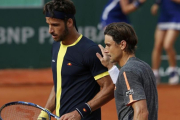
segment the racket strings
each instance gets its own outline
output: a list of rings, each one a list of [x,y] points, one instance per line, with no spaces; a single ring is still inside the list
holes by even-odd
[[[26,105],[20,105],[16,104],[18,105],[11,105],[4,108],[1,112],[1,118],[4,120],[37,120],[38,117],[41,111],[41,110],[35,107],[30,106]]]

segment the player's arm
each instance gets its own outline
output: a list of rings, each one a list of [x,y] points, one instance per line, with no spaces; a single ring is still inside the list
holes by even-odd
[[[148,116],[149,112],[148,112],[146,100],[144,99],[145,100],[140,100],[133,103],[132,102],[132,106],[134,111],[134,116],[133,120],[148,120]]]
[[[121,88],[123,92],[116,91],[120,94],[122,93],[123,94],[123,98],[125,103],[125,105],[129,106],[133,106],[132,107],[134,111],[133,120],[148,120],[148,111],[147,106],[146,95],[144,89],[144,88],[140,79],[142,79],[141,76],[136,73],[133,72],[135,71],[128,71],[130,70],[126,71],[122,72],[123,73],[119,75],[119,79],[121,79],[121,83],[118,84],[121,84]]]
[[[53,112],[55,109],[55,95],[54,86],[53,86],[50,94],[46,104],[45,107],[48,111]],[[48,120],[48,116],[46,112],[41,111],[40,115],[38,116],[38,120]]]
[[[157,14],[159,7],[160,3],[161,5],[161,0],[155,0],[155,2],[151,7],[151,14],[153,15],[157,15]]]
[[[109,75],[108,75],[104,77],[99,79],[98,81],[97,79],[97,83],[100,85],[101,89],[100,92],[96,94],[96,95],[93,99],[88,102],[88,104],[90,107],[92,111],[93,111],[99,108],[103,105],[107,103],[109,101],[114,98],[114,84],[113,84],[111,79]]]
[[[174,2],[180,4],[180,0],[171,0]]]
[[[153,4],[151,8],[151,14],[153,15],[157,15],[158,10],[159,6],[158,4]]]
[[[124,14],[128,14],[134,11],[143,4],[146,0],[135,0],[131,3],[130,4],[128,0],[120,0],[120,5]]]
[[[46,108],[52,112],[55,110],[55,95],[54,86],[53,86],[50,94],[46,104],[45,107]]]
[[[71,120],[71,119],[75,120],[79,120],[84,117],[89,114],[95,110],[99,108],[103,105],[109,101],[113,98],[114,98],[114,84],[113,84],[109,75],[106,76],[97,80],[97,81],[101,88],[100,92],[98,92],[94,98],[82,106],[82,107],[75,110],[69,113],[63,115],[59,120]],[[85,107],[86,111],[87,112],[82,111],[81,108],[84,109]]]

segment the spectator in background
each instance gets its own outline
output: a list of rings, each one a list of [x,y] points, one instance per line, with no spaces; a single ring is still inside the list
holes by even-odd
[[[180,0],[156,0],[155,4],[152,5],[151,10],[152,15],[156,15],[159,7],[160,7],[160,12],[158,21],[157,26],[155,32],[155,41],[153,50],[152,55],[152,68],[156,78],[157,83],[161,82],[160,81],[160,76],[158,71],[159,65],[160,67],[162,50],[164,48],[168,57],[169,66],[168,70],[169,74],[169,84],[178,84],[179,82],[179,77],[176,65],[176,53],[174,47],[174,43],[176,40],[178,36],[180,28]]]
[[[146,0],[109,0],[103,11],[101,19],[101,23],[99,27],[100,29],[104,29],[107,25],[113,22],[123,22],[130,23],[129,19],[128,18],[127,14],[131,14],[129,13],[133,12],[139,8]]]

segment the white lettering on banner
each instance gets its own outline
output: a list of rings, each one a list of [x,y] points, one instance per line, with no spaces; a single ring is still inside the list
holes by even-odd
[[[98,42],[98,43],[102,42],[104,38],[103,31],[99,31],[96,27],[92,26],[85,26],[84,28],[81,26],[79,27],[78,28],[79,33],[81,33],[88,38],[93,40],[94,42]]]
[[[163,60],[168,60],[168,56],[166,55],[162,55],[161,58]],[[176,55],[176,60],[180,60],[180,55]]]
[[[28,43],[28,39],[35,37],[35,29],[29,26],[26,26],[22,27],[14,27],[16,28],[10,27],[6,28],[0,27],[0,44],[6,44],[4,43],[11,44],[13,43],[18,44],[26,44]],[[81,25],[78,29],[79,33],[81,33],[88,38],[93,40],[93,41],[98,43],[102,42],[104,38],[103,31],[99,31],[96,27],[92,26],[88,26],[82,27]],[[48,39],[48,43],[51,44],[53,43],[53,39],[49,33],[48,31],[48,27],[44,26],[40,26],[38,30],[38,38],[33,39],[36,40],[40,43],[38,44],[45,44]]]
[[[88,38],[93,40],[95,42],[102,42],[102,41],[104,38],[103,31],[101,31],[97,30],[97,28],[93,26],[89,26],[81,27],[82,26],[78,27],[78,32],[82,34]],[[53,42],[53,39],[50,34],[49,32],[49,28],[47,27],[40,27],[39,30],[39,42],[40,44],[44,44],[46,39],[48,39],[50,44],[54,43]]]
[[[4,44],[6,40],[5,33],[5,29],[2,27],[0,27],[0,44]]]
[[[30,27],[23,27],[22,30],[22,43],[25,44],[27,43],[27,39],[33,37],[34,35],[34,29]]]
[[[52,44],[54,40],[51,36],[49,43],[50,42]]]
[[[34,32],[35,33],[33,28],[31,27],[21,27],[23,28],[17,27],[14,28],[10,27],[6,28],[8,29],[1,27],[0,28],[0,44],[6,44],[4,43],[11,44],[14,42],[16,44],[21,44],[19,43],[26,44],[28,39],[34,36]]]
[[[84,28],[84,34],[86,37],[91,39],[94,40],[96,39],[96,35],[97,31],[95,27],[92,26],[88,26]]]
[[[8,35],[7,36],[7,43],[10,44],[11,44],[14,39],[14,41],[17,45],[18,44],[20,43],[20,28],[17,27],[14,29],[10,27],[8,27],[7,30]]]
[[[104,41],[104,31],[102,29],[99,33],[99,34],[96,39],[97,41],[96,42],[100,43],[100,42]],[[103,43],[104,43],[105,42],[103,42]]]
[[[48,38],[49,39],[51,37],[52,38],[49,32],[49,30],[48,27],[41,27],[39,28],[39,42],[40,44],[44,44],[45,43],[45,39],[47,39]],[[50,40],[51,41],[51,40]],[[50,43],[51,43],[51,42]]]

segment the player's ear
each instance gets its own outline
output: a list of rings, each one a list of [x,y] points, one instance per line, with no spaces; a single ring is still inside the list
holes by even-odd
[[[126,48],[127,42],[124,40],[123,39],[120,43],[121,50],[124,50]]]
[[[71,18],[70,17],[67,21],[67,27],[72,27],[73,25],[73,19]]]

